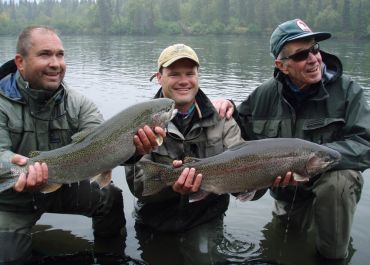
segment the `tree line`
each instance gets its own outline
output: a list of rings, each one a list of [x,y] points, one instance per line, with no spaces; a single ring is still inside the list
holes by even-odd
[[[37,24],[48,25],[56,28],[64,34],[106,34],[129,35],[177,34],[190,35],[223,34],[269,34],[281,22],[295,18],[302,18],[315,30],[329,31],[337,35],[355,38],[370,38],[370,0],[364,0],[215,0],[39,0],[0,0],[0,34],[17,34],[24,26]]]

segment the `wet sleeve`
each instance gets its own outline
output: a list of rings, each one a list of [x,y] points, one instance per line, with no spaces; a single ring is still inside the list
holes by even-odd
[[[357,84],[350,79],[347,89],[345,124],[342,130],[343,140],[326,143],[325,145],[341,153],[342,157],[341,161],[336,167],[336,169],[345,169],[364,170],[370,167],[370,108],[366,100],[363,89]]]

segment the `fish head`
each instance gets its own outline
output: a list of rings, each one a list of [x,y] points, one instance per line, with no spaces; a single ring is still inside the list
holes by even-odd
[[[309,158],[307,161],[306,166],[306,170],[309,176],[314,176],[329,170],[339,163],[339,162],[341,158],[341,154],[335,150],[332,149],[327,147],[322,146],[322,150],[317,150],[311,153]]]
[[[153,105],[152,106],[152,114],[153,112],[152,119],[152,128],[158,126],[164,129],[165,129],[170,121],[171,120],[176,116],[177,110],[176,108],[175,110],[175,101],[171,99],[167,98],[159,98],[161,99],[156,99],[152,101]],[[163,139],[159,136],[157,136],[157,141],[158,145],[162,145]]]
[[[153,114],[152,118],[153,124],[152,124],[154,127],[157,126],[164,128],[166,127],[170,120],[174,118],[177,112],[177,109],[175,109],[175,104],[174,100],[167,98],[159,98],[161,99],[156,99],[151,102],[153,103],[152,110]]]

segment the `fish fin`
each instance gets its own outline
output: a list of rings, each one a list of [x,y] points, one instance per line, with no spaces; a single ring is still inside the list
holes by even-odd
[[[240,144],[233,145],[226,150],[230,151],[235,151],[249,144],[248,142],[241,142],[243,143],[238,143]]]
[[[183,161],[185,165],[185,163],[190,163],[197,162],[201,161],[201,159],[193,157],[185,157]]]
[[[250,201],[254,198],[256,191],[257,190],[253,190],[251,191],[247,191],[239,193],[236,197],[237,197],[237,199],[243,202]]]
[[[149,196],[159,192],[166,187],[167,187],[167,183],[166,182],[161,176],[163,169],[170,167],[164,164],[157,163],[147,159],[141,159],[137,164],[138,167],[142,173],[143,187],[142,196]]]
[[[98,187],[102,188],[110,184],[112,179],[112,171],[110,170],[101,173],[97,175],[90,180],[90,184],[91,182],[95,182],[100,186]]]
[[[301,175],[297,173],[293,172],[293,179],[297,182],[305,182],[309,180],[309,178]]]
[[[50,183],[48,184],[47,184],[43,187],[40,189],[40,192],[45,194],[54,192],[55,191],[59,189],[63,184],[57,183]]]
[[[37,156],[40,155],[41,151],[32,151],[29,153],[29,157],[32,158]]]
[[[157,146],[161,146],[163,143],[163,137],[157,134],[155,134],[157,144],[159,145]]]
[[[198,192],[193,193],[189,195],[189,203],[191,203],[199,201],[204,199],[211,193],[203,190],[199,190]]]
[[[72,142],[73,143],[81,142],[83,140],[97,128],[88,128],[86,129],[85,129],[81,131],[76,133],[71,136]]]

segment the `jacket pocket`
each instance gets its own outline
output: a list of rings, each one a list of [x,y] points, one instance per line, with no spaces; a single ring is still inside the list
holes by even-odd
[[[345,124],[345,120],[342,118],[323,118],[321,119],[308,119],[304,122],[303,126],[303,130],[305,135],[305,139],[309,139],[311,141],[319,144],[323,144],[325,143],[343,139],[342,130]]]
[[[281,125],[281,120],[255,120],[257,121],[253,121],[253,132],[256,137],[256,138],[260,139],[268,137],[269,138],[273,138],[278,137]]]
[[[12,150],[17,150],[19,145],[22,140],[24,133],[24,128],[22,124],[22,121],[15,119],[11,120],[9,120],[8,126],[10,137],[12,144]]]

